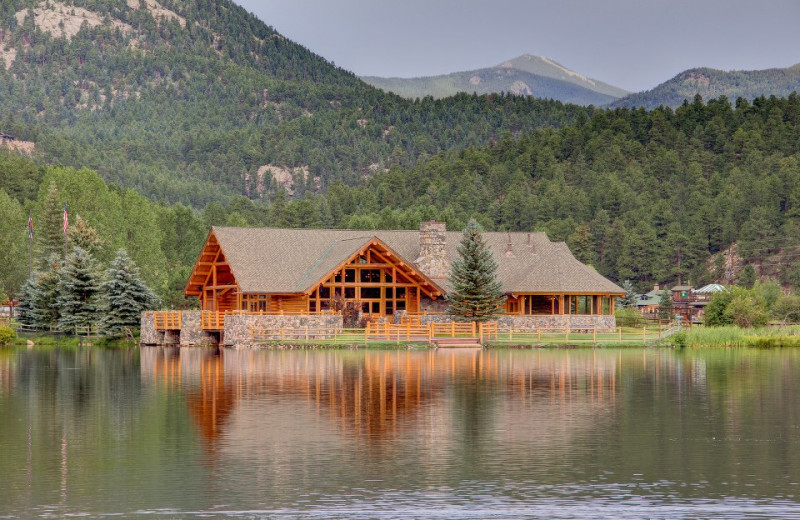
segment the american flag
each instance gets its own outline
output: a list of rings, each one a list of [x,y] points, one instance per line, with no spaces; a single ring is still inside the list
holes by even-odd
[[[34,227],[32,217],[32,212],[29,213],[28,228],[29,234],[29,238],[32,239],[34,235]]]
[[[63,216],[63,232],[66,234],[68,231],[69,226],[68,219],[68,212],[67,205],[66,201],[64,205]]]

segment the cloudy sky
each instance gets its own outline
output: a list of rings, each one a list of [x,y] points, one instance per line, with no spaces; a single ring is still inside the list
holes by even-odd
[[[632,91],[648,89],[690,67],[707,66],[726,70],[786,67],[800,62],[800,0],[556,0],[235,0],[282,34],[358,75],[412,77],[475,69],[493,65],[522,54],[545,55],[581,73]]]

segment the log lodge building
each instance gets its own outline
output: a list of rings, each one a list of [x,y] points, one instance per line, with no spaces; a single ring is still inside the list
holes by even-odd
[[[463,233],[446,230],[444,222],[422,222],[419,231],[389,231],[212,227],[184,290],[186,296],[199,298],[201,310],[227,314],[221,338],[223,344],[234,345],[246,341],[246,329],[255,327],[342,327],[342,316],[336,312],[337,305],[349,301],[360,305],[362,313],[376,319],[398,322],[405,316],[418,316],[421,322],[450,321],[446,296],[451,289],[448,278]],[[483,237],[498,264],[497,276],[507,297],[504,312],[497,317],[503,325],[524,328],[548,327],[589,328],[615,328],[615,298],[624,294],[624,290],[575,258],[564,243],[552,243],[544,233],[484,232]],[[195,338],[191,332],[182,330],[180,343],[205,342],[202,332]],[[146,322],[143,318],[143,343],[151,342]],[[194,326],[184,322],[183,329]]]

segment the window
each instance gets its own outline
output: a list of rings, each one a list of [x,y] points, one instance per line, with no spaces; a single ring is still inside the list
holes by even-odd
[[[348,287],[344,288],[344,297],[347,299],[355,299],[356,295],[356,291],[354,287]]]
[[[381,277],[381,271],[377,269],[362,269],[360,273],[360,281],[363,283],[380,283]]]
[[[389,287],[388,286],[385,290],[385,296],[388,300],[389,299],[393,298],[393,288]]]
[[[356,280],[356,271],[353,269],[347,269],[345,270],[344,281],[346,283],[354,283]]]
[[[330,297],[330,288],[328,287],[322,286],[319,288],[320,298],[325,299],[329,299]]]
[[[361,299],[379,299],[381,291],[379,287],[363,287],[360,289]]]

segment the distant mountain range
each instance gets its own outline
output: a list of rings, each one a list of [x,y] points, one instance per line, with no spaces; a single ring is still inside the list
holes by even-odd
[[[526,54],[493,67],[428,77],[404,78],[361,77],[361,79],[374,86],[407,98],[421,98],[427,96],[442,98],[462,92],[484,94],[503,92],[524,95],[582,105],[605,105],[627,95],[625,90],[585,76],[566,67],[546,57]]]
[[[673,107],[680,106],[686,98],[691,101],[697,93],[705,99],[715,98],[724,95],[732,101],[740,97],[750,100],[760,96],[770,96],[785,97],[794,92],[800,92],[800,63],[791,67],[749,71],[725,71],[709,68],[695,68],[683,72],[650,90],[632,94],[611,103],[610,107],[641,107],[652,109],[662,105]]]

